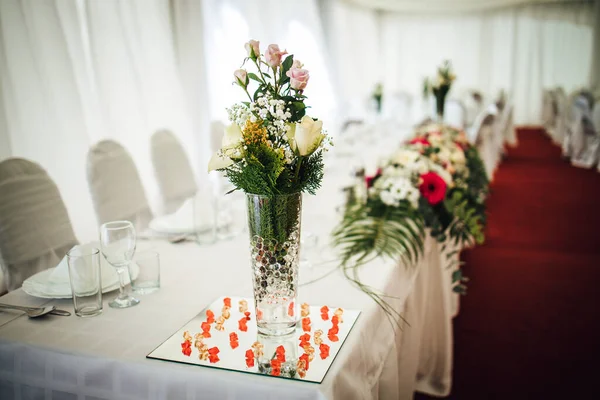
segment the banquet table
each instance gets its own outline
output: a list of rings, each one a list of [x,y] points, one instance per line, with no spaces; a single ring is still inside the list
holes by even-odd
[[[393,260],[377,259],[364,266],[360,273],[364,282],[390,295],[387,301],[403,314],[406,321],[400,324],[390,323],[383,311],[374,301],[344,278],[337,266],[335,252],[326,240],[339,217],[336,209],[343,201],[342,187],[350,182],[348,166],[351,161],[338,160],[332,168],[328,168],[323,186],[316,196],[304,196],[302,230],[319,236],[318,262],[300,269],[299,301],[319,306],[324,304],[358,310],[362,313],[322,383],[318,384],[146,359],[146,355],[214,300],[222,295],[252,297],[252,287],[248,265],[248,239],[246,235],[204,246],[191,242],[173,244],[163,240],[139,240],[139,250],[156,250],[161,256],[161,289],[155,293],[142,296],[139,306],[127,309],[111,309],[106,303],[116,295],[112,293],[103,296],[104,310],[100,316],[89,318],[51,316],[31,320],[19,312],[0,311],[0,398],[103,399],[213,398],[218,399],[275,399],[411,399],[416,390],[442,397],[448,395],[451,387],[452,345],[451,321],[456,307],[451,291],[450,276],[444,269],[441,247],[431,237],[426,238],[425,253],[416,266],[404,266]],[[0,298],[1,303],[38,306],[53,305],[63,309],[72,309],[72,301],[34,298],[19,289]],[[387,149],[378,140],[363,156],[371,158]]]

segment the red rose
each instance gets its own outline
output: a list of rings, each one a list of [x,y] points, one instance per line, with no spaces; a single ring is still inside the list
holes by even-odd
[[[433,172],[428,172],[428,173],[421,175],[422,182],[419,189],[423,197],[425,197],[431,205],[435,205],[441,202],[445,197],[447,186],[446,182],[437,174]]]
[[[367,188],[371,188],[373,186],[375,179],[379,178],[382,174],[382,172],[381,168],[378,168],[375,175],[373,176],[371,176],[365,177],[365,181]]]
[[[430,144],[430,143],[426,138],[422,137],[416,137],[409,141],[410,144],[421,144],[429,146]]]

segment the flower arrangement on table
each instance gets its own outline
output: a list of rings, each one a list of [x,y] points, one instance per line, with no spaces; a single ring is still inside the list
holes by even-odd
[[[424,94],[427,95],[432,92],[436,99],[436,109],[439,122],[443,120],[445,100],[446,96],[450,89],[452,84],[457,76],[453,73],[450,61],[446,60],[438,69],[436,77],[431,80],[427,78],[424,81]]]
[[[416,262],[422,253],[426,231],[440,242],[456,245],[482,243],[484,239],[483,228],[486,220],[484,202],[488,189],[488,182],[483,164],[476,149],[469,144],[463,131],[444,125],[433,124],[418,129],[413,138],[396,152],[380,167],[375,175],[366,178],[367,196],[362,200],[356,196],[351,196],[341,223],[334,232],[334,240],[341,250],[342,266],[345,276],[366,292],[390,313],[395,313],[380,295],[360,281],[357,268],[371,259],[382,256],[401,259],[408,264]],[[453,277],[454,292],[464,293],[466,288],[459,268]]]
[[[381,113],[382,108],[383,94],[383,87],[382,83],[377,83],[373,91],[371,96],[375,103],[377,113]]]
[[[261,333],[272,335],[286,334],[293,330],[298,319],[297,293],[302,193],[315,194],[323,178],[323,153],[332,141],[323,129],[323,122],[306,115],[306,97],[303,93],[308,83],[310,75],[301,62],[275,44],[270,44],[262,55],[259,41],[251,40],[245,46],[247,54],[242,66],[250,63],[255,72],[239,69],[234,72],[234,84],[242,89],[249,100],[235,104],[227,110],[231,124],[226,128],[221,148],[209,161],[209,170],[223,171],[236,190],[244,190],[247,199],[252,271],[258,328]],[[278,314],[286,315],[283,319]]]
[[[304,92],[309,80],[309,71],[303,68],[303,64],[274,44],[269,45],[263,57],[260,53],[259,41],[251,40],[245,46],[248,54],[243,63],[251,62],[258,73],[248,72],[245,68],[234,71],[234,83],[244,91],[249,100],[235,104],[227,110],[231,124],[226,128],[221,149],[209,161],[209,170],[223,170],[234,186],[244,192],[268,196],[304,192],[314,194],[319,187],[323,176],[323,152],[331,141],[322,128],[322,122],[307,116]],[[252,81],[256,86],[252,94],[250,88]]]

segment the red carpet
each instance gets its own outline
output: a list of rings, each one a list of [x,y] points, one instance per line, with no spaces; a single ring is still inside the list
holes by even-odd
[[[462,297],[460,314],[454,321],[454,379],[451,399],[579,399],[600,398],[600,262],[600,172],[574,168],[560,157],[560,149],[552,144],[543,131],[536,129],[519,129],[519,147],[510,150],[496,174],[488,204],[489,213],[486,243],[463,254],[465,276],[470,277],[468,295]],[[428,398],[418,394],[417,399]]]

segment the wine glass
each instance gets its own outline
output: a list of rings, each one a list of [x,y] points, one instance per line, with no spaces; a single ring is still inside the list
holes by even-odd
[[[125,286],[125,280],[126,274],[129,274],[129,264],[132,259],[136,249],[136,233],[133,224],[129,221],[114,221],[103,224],[100,229],[100,237],[102,253],[106,259],[116,270],[119,277],[120,293],[108,306],[115,308],[127,308],[139,304],[139,300],[131,296]]]

